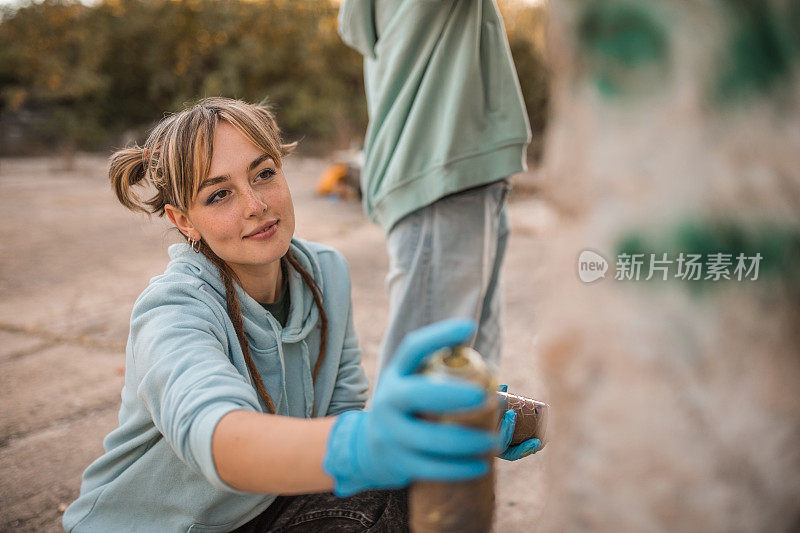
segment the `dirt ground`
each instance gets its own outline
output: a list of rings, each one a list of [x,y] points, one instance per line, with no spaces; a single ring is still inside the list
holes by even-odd
[[[62,510],[77,496],[83,469],[102,452],[102,439],[115,425],[123,380],[124,348],[132,303],[151,277],[162,272],[167,260],[166,247],[177,240],[164,221],[131,214],[115,202],[106,179],[106,161],[102,156],[79,155],[70,169],[62,159],[0,159],[0,473],[0,531],[60,531]],[[329,161],[297,156],[285,162],[295,203],[298,236],[331,245],[346,255],[351,267],[356,328],[359,333],[367,375],[374,382],[376,354],[387,319],[388,298],[383,286],[388,263],[381,229],[365,220],[359,204],[316,197],[312,188]],[[529,192],[531,175],[516,177],[517,191],[511,197],[512,236],[505,265],[506,301],[505,348],[499,377],[510,389],[547,400],[547,391],[540,377],[535,346],[533,307],[536,300],[534,268],[549,219],[548,208]],[[521,532],[534,531],[546,503],[545,469],[548,449],[515,464],[499,461],[495,531]]]

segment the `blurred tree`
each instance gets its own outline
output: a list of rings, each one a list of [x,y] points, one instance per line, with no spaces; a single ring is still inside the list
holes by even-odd
[[[24,126],[33,146],[73,145],[83,149],[103,149],[132,137],[141,139],[150,125],[165,114],[205,96],[220,95],[255,101],[266,99],[275,107],[280,123],[290,139],[304,138],[304,146],[343,147],[362,137],[367,123],[360,56],[340,42],[336,24],[338,3],[334,0],[103,0],[89,7],[69,0],[45,0],[39,3],[0,11],[0,153],[15,149],[2,143],[2,125],[13,117],[25,117]],[[531,31],[518,22],[511,42],[535,130],[543,128],[546,87],[543,65]],[[540,10],[515,4],[515,18],[527,11],[531,22],[541,24]]]
[[[84,22],[89,9],[81,4],[49,1],[22,8],[12,15],[5,15],[0,25],[0,95],[4,110],[17,111],[23,108],[41,112],[35,116],[46,117],[31,123],[32,133],[47,145],[63,147],[77,142],[90,144],[103,137],[103,130],[92,116],[92,109],[106,84],[96,51],[95,33]]]

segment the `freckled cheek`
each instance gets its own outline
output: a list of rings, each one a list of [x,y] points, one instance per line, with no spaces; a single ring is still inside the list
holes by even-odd
[[[240,223],[236,217],[228,214],[212,217],[204,221],[204,227],[207,240],[220,243],[231,242],[239,242],[242,232]]]
[[[290,195],[287,191],[283,204],[282,214],[282,221],[285,227],[286,231],[293,235],[295,227],[295,217],[293,203]]]

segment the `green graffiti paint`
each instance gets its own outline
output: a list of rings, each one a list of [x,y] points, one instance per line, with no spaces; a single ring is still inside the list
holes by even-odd
[[[604,0],[590,3],[583,15],[577,29],[580,46],[586,55],[597,86],[603,95],[612,96],[634,91],[643,81],[657,79],[663,75],[668,59],[669,44],[666,31],[651,8],[641,1]]]
[[[790,39],[790,44],[795,60],[800,56],[800,29],[800,2],[795,1],[791,1],[789,4],[787,16],[782,19],[786,22],[784,26],[788,31],[786,32]]]
[[[760,254],[759,280],[777,280],[791,286],[800,286],[800,226],[782,225],[775,222],[752,226],[746,226],[731,220],[718,220],[708,221],[686,220],[658,237],[639,231],[628,232],[621,236],[616,247],[617,254],[644,254],[641,272],[646,273],[649,269],[650,254],[656,254],[656,259],[666,252],[671,260],[675,260],[679,254],[699,254],[704,258],[716,253],[729,254],[734,264],[740,253],[749,258]],[[693,282],[693,288],[702,292],[718,284]]]
[[[739,100],[768,93],[781,83],[789,80],[792,75],[792,65],[796,60],[800,51],[797,38],[800,9],[791,2],[788,8],[773,7],[774,3],[764,1],[754,2],[750,0],[726,0],[720,4],[730,13],[732,20],[731,30],[726,47],[726,54],[718,81],[718,93],[723,101]]]
[[[634,232],[624,236],[620,241],[617,247],[618,254],[627,254],[631,255],[638,254],[643,254],[648,255],[651,253],[656,253],[656,250],[647,245],[647,239],[644,235]]]

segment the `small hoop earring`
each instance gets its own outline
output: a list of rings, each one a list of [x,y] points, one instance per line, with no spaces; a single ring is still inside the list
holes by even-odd
[[[187,238],[189,244],[192,249],[195,253],[199,253],[200,249],[200,240],[194,240],[190,238]]]

